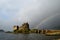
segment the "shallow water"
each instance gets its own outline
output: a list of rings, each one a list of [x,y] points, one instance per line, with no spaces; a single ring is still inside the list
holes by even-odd
[[[18,34],[6,33],[1,33],[0,31],[0,40],[51,40],[60,38],[60,36],[46,36],[42,34]]]

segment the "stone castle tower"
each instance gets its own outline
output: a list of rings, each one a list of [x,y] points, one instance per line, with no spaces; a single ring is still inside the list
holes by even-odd
[[[24,23],[24,25],[23,23],[21,27],[29,29],[29,24],[28,23]]]

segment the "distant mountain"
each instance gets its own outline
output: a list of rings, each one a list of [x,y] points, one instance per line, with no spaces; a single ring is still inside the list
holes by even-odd
[[[0,32],[4,32],[4,30],[0,30]]]

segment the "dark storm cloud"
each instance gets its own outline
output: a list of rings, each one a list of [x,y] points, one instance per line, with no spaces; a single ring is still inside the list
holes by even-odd
[[[38,28],[40,28],[40,29],[42,28],[42,29],[56,29],[56,30],[60,30],[60,14],[59,15],[57,15],[45,21],[44,23],[41,24],[41,25],[40,24]],[[42,27],[40,28],[40,27]]]

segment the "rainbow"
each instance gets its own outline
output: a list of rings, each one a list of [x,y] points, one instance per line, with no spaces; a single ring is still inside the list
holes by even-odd
[[[40,25],[41,25],[48,20],[49,20],[59,15],[60,14],[55,14],[57,15],[53,15],[45,18],[35,27],[34,28],[38,29]]]

